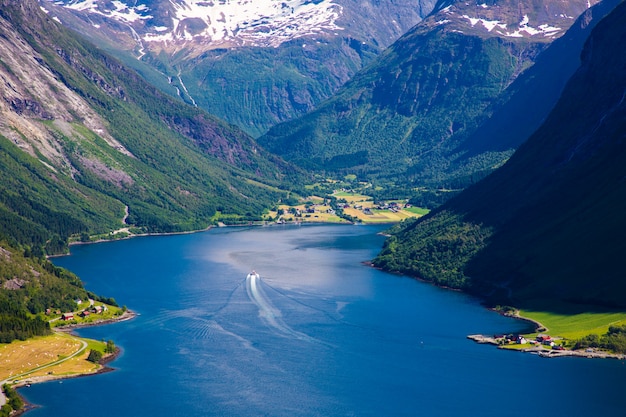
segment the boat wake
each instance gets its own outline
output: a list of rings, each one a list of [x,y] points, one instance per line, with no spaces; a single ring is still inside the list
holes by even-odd
[[[283,335],[307,341],[315,341],[315,339],[303,333],[297,331],[288,326],[282,319],[280,310],[273,305],[262,288],[260,276],[254,271],[247,275],[246,286],[249,297],[257,306],[259,310],[259,315],[264,322],[269,326],[273,328]]]

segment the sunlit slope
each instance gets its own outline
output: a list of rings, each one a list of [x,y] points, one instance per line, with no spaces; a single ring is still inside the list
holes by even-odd
[[[101,233],[121,227],[126,205],[128,209],[127,223],[152,231],[178,231],[203,228],[212,223],[217,212],[245,216],[258,213],[281,196],[277,188],[257,186],[260,182],[272,185],[289,184],[300,175],[282,161],[261,149],[250,136],[201,110],[175,100],[149,85],[134,72],[46,16],[34,0],[19,2],[5,0],[0,3],[0,56],[2,63],[0,74],[5,81],[0,87],[4,99],[0,105],[0,135],[3,163],[0,168],[6,181],[2,181],[1,221],[16,230],[5,228],[2,234],[21,243],[39,245],[59,241],[63,243],[47,245],[52,252],[58,251],[69,235],[85,232]]]

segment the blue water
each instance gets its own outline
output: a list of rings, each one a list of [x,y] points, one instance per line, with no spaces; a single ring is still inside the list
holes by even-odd
[[[73,247],[71,256],[53,260],[79,274],[90,291],[115,298],[141,315],[131,321],[81,330],[82,336],[114,341],[124,352],[112,365],[116,371],[100,375],[35,385],[21,390],[28,400],[40,407],[26,414],[30,417],[65,417],[81,415],[140,416],[513,416],[544,415],[591,416],[626,416],[626,366],[622,361],[573,358],[546,359],[528,354],[502,351],[466,340],[467,334],[517,332],[526,328],[525,324],[487,311],[474,299],[462,293],[444,290],[401,276],[387,274],[362,264],[378,252],[383,242],[379,227],[319,225],[216,229],[198,234],[141,238],[103,244]],[[245,277],[254,268],[261,276],[256,282]]]

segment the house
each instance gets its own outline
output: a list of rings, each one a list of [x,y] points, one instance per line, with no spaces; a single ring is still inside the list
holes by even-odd
[[[90,314],[90,312],[86,310],[83,310],[79,315],[84,318],[89,316]]]
[[[552,341],[551,336],[547,335],[539,335],[536,337],[536,341],[542,343],[546,342],[547,341]]]
[[[101,314],[103,310],[102,306],[93,306],[92,311],[92,312],[97,314]]]
[[[61,316],[61,320],[67,321],[75,319],[74,318],[74,314],[70,312],[71,313],[63,313]]]

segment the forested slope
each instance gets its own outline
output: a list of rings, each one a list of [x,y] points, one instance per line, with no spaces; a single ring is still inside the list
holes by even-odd
[[[583,1],[555,2],[548,0],[537,2],[513,2],[504,0],[487,4],[441,1],[431,14],[386,50],[373,64],[361,71],[347,83],[330,99],[322,103],[312,112],[298,119],[277,125],[259,139],[260,143],[289,160],[306,167],[340,173],[353,173],[363,177],[396,183],[405,183],[409,187],[461,189],[483,177],[506,161],[518,145],[527,138],[494,136],[491,131],[478,132],[515,94],[514,82],[537,61],[549,44],[562,35],[589,4]],[[550,109],[560,93],[561,80],[537,99],[546,105],[515,109],[519,111],[529,110],[538,114],[537,125]],[[570,64],[570,70],[560,74],[566,80],[573,69]]]
[[[623,49],[626,39],[626,4],[622,3],[598,24],[584,46],[581,66],[568,83],[557,105],[543,125],[516,152],[502,168],[427,216],[396,231],[374,262],[377,266],[410,274],[444,285],[466,289],[487,298],[493,303],[506,303],[522,306],[545,299],[556,310],[559,301],[605,306],[626,306],[626,281],[621,258],[626,249],[626,219],[623,215],[626,205],[626,58]]]
[[[48,254],[63,251],[70,235],[85,233],[104,233],[126,225],[121,221],[128,206],[127,223],[147,231],[173,232],[207,227],[221,215],[251,219],[283,195],[279,187],[289,188],[301,175],[297,170],[260,148],[251,137],[201,110],[185,104],[160,92],[118,61],[100,51],[44,14],[36,1],[1,0],[0,5],[0,75],[4,82],[0,86],[3,99],[0,103],[0,172],[5,179],[0,185],[0,234],[10,242],[31,246],[43,246]]]

